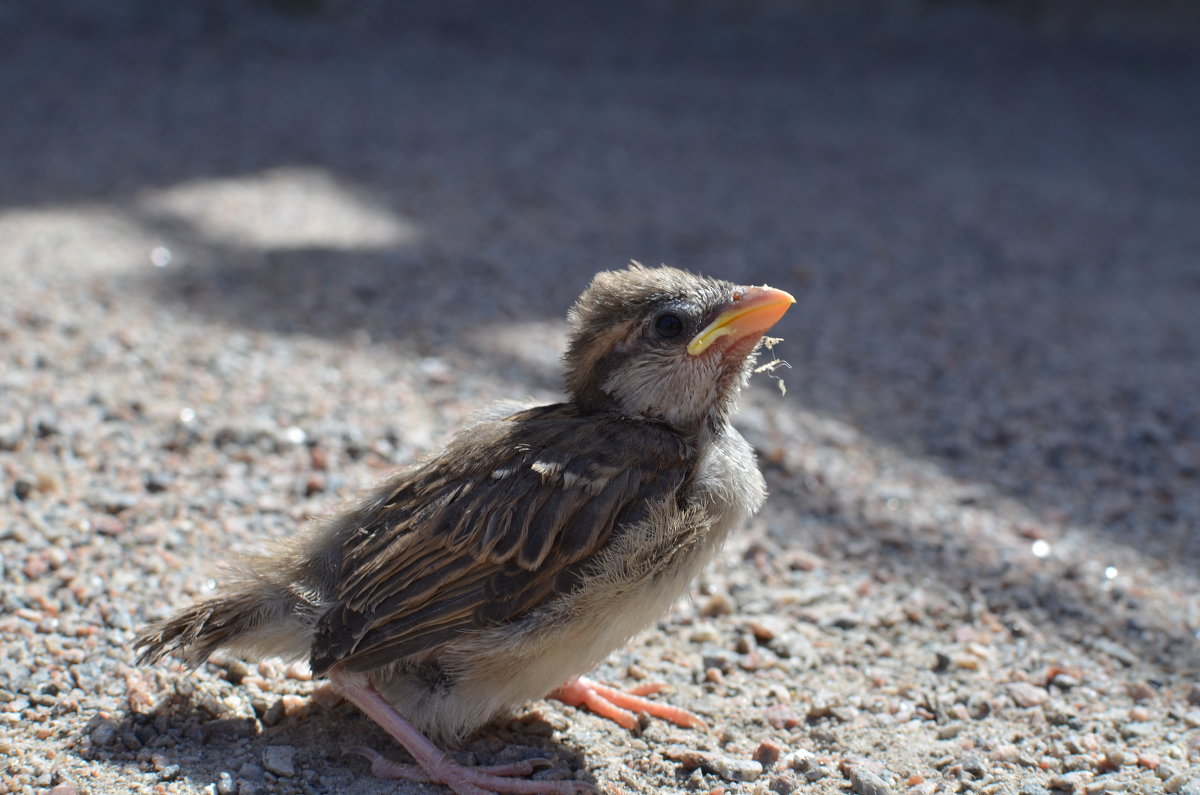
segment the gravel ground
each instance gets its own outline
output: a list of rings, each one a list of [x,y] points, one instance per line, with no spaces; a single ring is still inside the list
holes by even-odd
[[[638,258],[786,288],[800,301],[780,326],[786,395],[762,375],[747,395],[739,423],[760,452],[773,494],[765,510],[657,629],[613,655],[597,675],[616,684],[658,679],[711,726],[692,732],[650,721],[638,736],[557,703],[539,703],[467,746],[461,757],[487,762],[542,754],[605,793],[1200,792],[1200,50],[1194,11],[1122,16],[1122,3],[1039,5],[661,2],[587,4],[308,2],[102,3],[61,0],[0,7],[0,477],[0,793],[400,793],[440,788],[375,782],[347,744],[389,745],[381,731],[298,669],[219,658],[192,675],[175,666],[134,668],[129,647],[137,627],[210,590],[230,552],[287,533],[443,441],[470,411],[498,398],[556,399],[565,309],[594,271]]]

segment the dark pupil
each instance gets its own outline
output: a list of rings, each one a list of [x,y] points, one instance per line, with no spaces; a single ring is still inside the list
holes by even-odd
[[[674,315],[667,314],[659,317],[656,321],[655,327],[658,334],[664,338],[673,338],[679,336],[683,330],[683,324],[680,318]]]

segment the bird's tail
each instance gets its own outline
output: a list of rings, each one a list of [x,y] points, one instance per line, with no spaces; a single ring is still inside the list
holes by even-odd
[[[169,654],[174,654],[193,667],[197,667],[213,652],[244,632],[246,605],[235,596],[197,602],[169,619],[152,624],[139,635],[134,644],[139,664],[150,664]]]
[[[311,620],[305,620],[308,601],[290,589],[264,582],[248,583],[224,596],[195,603],[172,617],[148,626],[134,642],[139,664],[150,664],[171,653],[192,667],[199,667],[216,649],[227,648],[246,657],[279,656],[290,659],[302,659],[307,656],[311,641]]]

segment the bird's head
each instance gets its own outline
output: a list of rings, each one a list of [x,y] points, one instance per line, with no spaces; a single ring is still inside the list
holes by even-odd
[[[747,381],[763,334],[780,319],[795,299],[788,293],[769,287],[742,286],[668,267],[648,268],[635,264],[625,269],[598,273],[568,314],[573,329],[565,358],[567,391],[583,411],[615,411],[625,416],[658,420],[684,432],[696,431],[706,423],[723,423],[734,408],[737,394]]]

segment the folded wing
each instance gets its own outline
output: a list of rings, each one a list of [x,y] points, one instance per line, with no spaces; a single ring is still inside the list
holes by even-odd
[[[312,666],[318,675],[337,663],[348,671],[366,671],[412,655],[429,652],[471,630],[511,622],[573,588],[590,559],[628,527],[645,518],[652,505],[675,498],[688,475],[686,443],[666,428],[650,423],[581,416],[569,403],[533,409],[471,428],[468,439],[455,440],[439,458],[407,475],[357,529],[343,559],[336,602],[320,619],[312,651]]]

